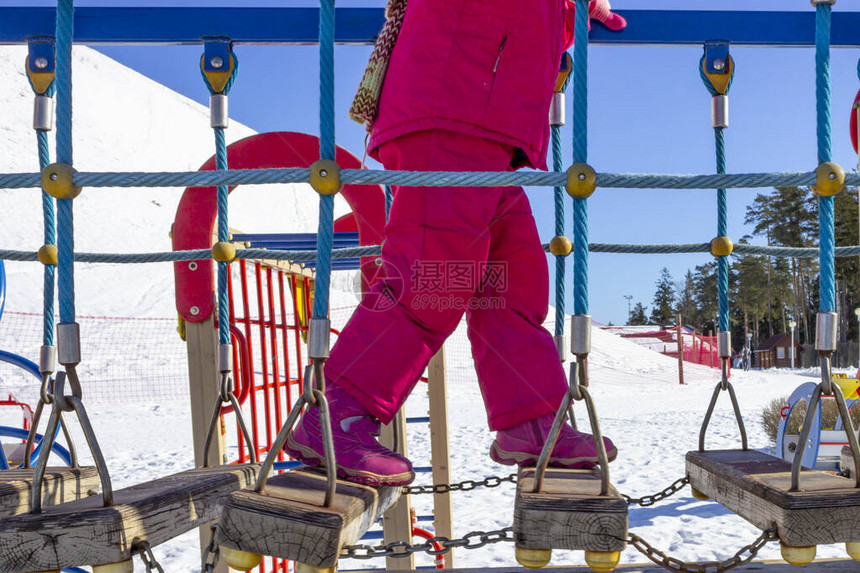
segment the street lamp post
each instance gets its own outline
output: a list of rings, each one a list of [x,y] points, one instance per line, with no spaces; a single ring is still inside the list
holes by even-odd
[[[631,319],[632,314],[631,305],[631,301],[633,297],[632,295],[623,295],[623,299],[624,298],[627,300],[628,308],[628,319],[627,323],[629,326]]]
[[[791,356],[791,368],[794,369],[795,367],[795,328],[798,324],[793,320],[788,323],[791,331],[791,346],[790,350]]]

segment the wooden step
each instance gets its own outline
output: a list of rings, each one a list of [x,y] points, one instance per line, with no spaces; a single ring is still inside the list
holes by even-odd
[[[791,463],[757,451],[714,450],[702,452],[688,452],[686,458],[687,474],[693,487],[761,529],[777,526],[779,538],[783,544],[794,547],[804,547],[822,544],[853,541],[860,541],[860,489],[855,488],[853,480],[831,473],[802,468],[798,492],[790,492]]]
[[[87,497],[101,491],[98,473],[95,467],[72,468],[68,467],[49,467],[45,472],[42,491],[42,507],[68,502]],[[29,512],[29,508],[34,468],[12,469],[0,471],[0,518]]]
[[[221,500],[229,493],[253,483],[259,469],[258,465],[234,465],[190,470],[114,492],[114,506],[103,508],[101,495],[46,508],[40,515],[25,514],[0,519],[0,571],[21,573],[117,563],[131,559],[135,551],[134,544],[146,541],[153,547],[219,517]]]
[[[625,547],[628,523],[628,504],[611,484],[607,495],[600,496],[600,475],[594,470],[576,470],[547,468],[541,493],[533,493],[535,468],[520,468],[516,496],[513,525],[517,547],[528,549],[575,549],[608,552],[622,551]]]
[[[271,477],[261,495],[250,489],[234,492],[225,500],[217,540],[220,545],[252,553],[292,560],[316,567],[325,568],[335,567],[342,547],[357,542],[374,522],[400,498],[402,487],[371,487],[338,480],[333,502],[330,507],[323,507],[326,477],[318,472],[304,468]]]

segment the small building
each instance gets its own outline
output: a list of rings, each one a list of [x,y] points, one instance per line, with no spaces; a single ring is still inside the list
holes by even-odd
[[[755,350],[756,358],[756,365],[761,369],[775,367],[786,368],[791,367],[791,338],[790,334],[778,334],[767,339],[758,345]],[[794,346],[795,366],[801,366],[800,358],[803,347],[795,340]]]

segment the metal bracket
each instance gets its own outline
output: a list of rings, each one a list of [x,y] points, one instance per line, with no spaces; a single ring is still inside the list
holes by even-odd
[[[727,40],[711,40],[706,42],[704,46],[705,54],[705,67],[707,73],[712,74],[728,74],[730,71],[728,63],[729,61],[729,52],[730,42]]]
[[[217,38],[206,38],[204,42],[204,47],[203,68],[204,72],[224,72],[228,70],[230,66],[230,53],[231,39],[226,37],[221,37]]]
[[[53,37],[40,36],[32,38],[28,40],[28,70],[33,73],[54,73],[56,64],[55,59],[55,42]]]

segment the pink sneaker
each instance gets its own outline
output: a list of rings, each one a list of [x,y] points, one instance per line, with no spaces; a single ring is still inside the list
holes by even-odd
[[[330,386],[326,393],[331,416],[332,430],[338,476],[348,481],[373,486],[399,486],[411,483],[415,476],[409,460],[379,444],[375,437],[379,435],[380,422],[367,412],[362,405],[337,386]],[[292,457],[309,466],[325,465],[325,461],[319,411],[317,407],[309,407],[289,435],[284,449]]]
[[[498,431],[490,450],[490,458],[503,465],[535,466],[553,422],[554,414],[548,414],[526,421],[516,426]],[[579,432],[566,423],[562,427],[554,449],[550,457],[549,465],[553,467],[576,469],[594,467],[598,462],[598,456],[592,435]],[[609,461],[614,460],[617,455],[617,450],[611,441],[604,437],[604,443]]]

